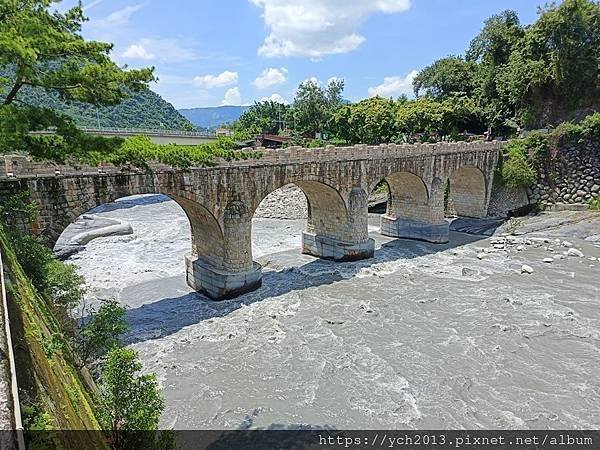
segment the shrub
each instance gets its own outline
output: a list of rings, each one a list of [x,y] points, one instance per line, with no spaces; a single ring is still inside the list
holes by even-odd
[[[109,352],[106,358],[100,383],[100,422],[103,429],[110,432],[111,448],[135,448],[154,449],[162,446],[157,443],[157,435],[148,432],[157,430],[161,413],[164,408],[164,401],[160,394],[155,374],[143,375],[138,374],[142,368],[138,355],[134,350],[123,348],[115,348]],[[142,433],[126,433],[131,431],[142,431]]]
[[[90,313],[91,318],[81,326],[77,346],[79,356],[84,363],[104,357],[110,350],[121,345],[120,339],[122,334],[128,331],[129,327],[125,316],[126,312],[125,308],[121,307],[116,300],[112,299],[105,301],[101,307],[96,311],[92,309]]]
[[[82,276],[78,274],[74,265],[64,263],[54,258],[47,262],[46,267],[45,285],[43,292],[54,304],[63,307],[69,311],[80,304],[86,291],[85,286],[85,280]]]
[[[579,124],[582,130],[582,134],[586,137],[593,140],[600,141],[600,112],[593,114],[588,116]]]
[[[85,294],[85,281],[83,277],[78,275],[74,266],[57,260],[50,249],[33,238],[20,232],[11,232],[10,237],[18,261],[36,289],[55,305],[70,309],[78,305]]]
[[[504,159],[500,173],[504,182],[507,186],[515,188],[520,187],[529,186],[535,183],[537,176],[536,172],[529,161],[531,148],[532,147],[539,152],[542,148],[537,141],[536,137],[528,143],[526,140],[515,140],[508,143],[504,148]]]
[[[35,221],[39,215],[36,203],[30,200],[30,191],[24,191],[11,196],[4,204],[0,205],[0,222],[8,225],[8,223],[17,220],[21,220],[29,223]]]
[[[596,211],[600,211],[600,195],[592,199],[589,204],[589,209]]]

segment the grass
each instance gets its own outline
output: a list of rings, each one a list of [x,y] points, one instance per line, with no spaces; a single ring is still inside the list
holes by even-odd
[[[596,211],[600,211],[600,195],[597,196],[589,202],[589,209],[592,210]]]

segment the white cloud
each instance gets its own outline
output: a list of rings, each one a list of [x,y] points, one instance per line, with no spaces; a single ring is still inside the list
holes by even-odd
[[[242,104],[241,93],[238,87],[236,87],[228,89],[222,102],[220,103],[223,105],[240,105]]]
[[[260,102],[270,101],[283,104],[289,104],[289,102],[283,97],[279,94],[275,93],[268,97],[265,97],[267,96],[261,98]]]
[[[263,71],[260,76],[255,79],[252,84],[259,89],[266,89],[278,85],[285,83],[287,80],[288,70],[282,67],[281,69],[273,68],[268,68]]]
[[[143,45],[139,44],[132,44],[123,52],[121,56],[125,58],[134,59],[151,60],[155,58],[154,54],[150,53]]]
[[[385,77],[383,83],[377,86],[368,88],[369,95],[370,97],[378,96],[386,98],[393,97],[398,97],[402,95],[409,95],[413,94],[413,81],[419,71],[414,70],[404,77],[397,76]]]
[[[409,10],[412,0],[248,0],[263,10],[262,16],[270,32],[258,50],[259,55],[269,57],[294,56],[307,56],[314,59],[318,59],[325,55],[332,54],[346,53],[355,49],[365,41],[365,37],[358,33],[358,28],[371,14],[382,13],[390,14]]]
[[[176,39],[165,38],[163,39],[144,38],[128,46],[126,50],[119,55],[121,58],[141,60],[154,60],[162,62],[168,62],[172,63],[189,61],[197,59],[196,53]]]
[[[194,78],[194,82],[198,85],[205,88],[209,88],[224,87],[233,85],[237,83],[239,76],[237,72],[225,71],[217,75],[210,74],[202,76],[198,76]]]
[[[94,0],[84,5],[84,10],[87,11],[92,8],[103,2],[105,0]]]
[[[134,4],[115,11],[107,16],[101,19],[95,20],[90,22],[94,28],[112,28],[127,25],[132,15],[141,9],[145,5],[141,4]],[[97,2],[93,2],[88,8],[94,6]]]

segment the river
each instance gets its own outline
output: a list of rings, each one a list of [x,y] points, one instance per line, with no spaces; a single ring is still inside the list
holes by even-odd
[[[159,196],[128,198],[93,211],[97,216],[128,221],[134,234],[95,239],[70,258],[89,284],[88,303],[112,296],[127,307],[131,330],[126,337],[127,344],[139,352],[145,371],[156,372],[167,403],[161,425],[178,429],[224,429],[309,426],[342,429],[398,429],[510,428],[541,429],[600,429],[600,243],[576,237],[564,224],[542,231],[530,226],[531,232],[516,238],[489,238],[453,232],[448,246],[380,237],[375,216],[371,218],[370,230],[377,243],[375,259],[352,263],[326,262],[300,254],[300,236],[306,220],[255,219],[253,226],[253,253],[264,266],[263,288],[235,300],[214,303],[191,291],[185,283],[184,255],[190,248],[189,224],[183,211],[173,202]],[[572,245],[582,251],[583,257],[566,255]],[[534,273],[522,273],[525,263]],[[599,219],[591,228],[600,229]]]

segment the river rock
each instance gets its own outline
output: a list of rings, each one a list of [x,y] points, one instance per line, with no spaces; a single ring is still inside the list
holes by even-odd
[[[534,270],[531,266],[527,265],[523,265],[521,269],[521,273],[524,274],[531,274],[535,271]]]
[[[568,256],[577,257],[581,258],[585,256],[584,255],[580,250],[574,248],[570,248],[567,253]]]

